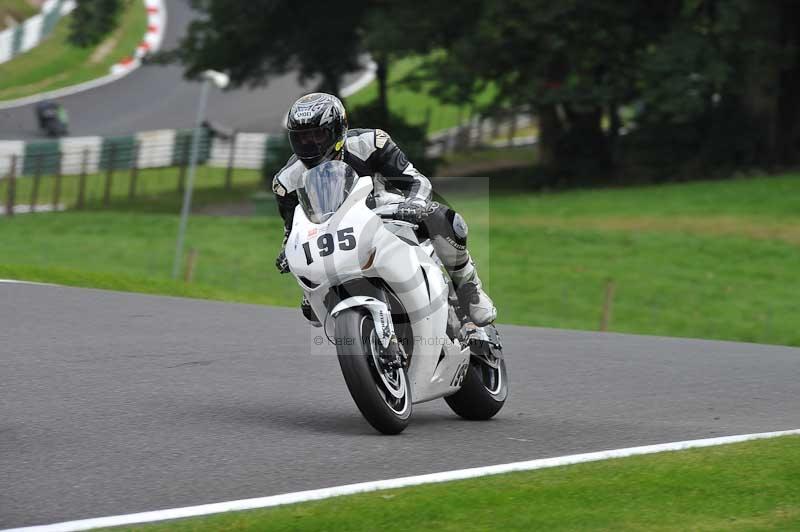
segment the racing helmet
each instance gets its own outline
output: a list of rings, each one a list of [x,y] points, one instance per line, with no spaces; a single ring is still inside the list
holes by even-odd
[[[288,113],[286,125],[290,144],[294,153],[307,168],[312,168],[323,162],[335,159],[342,152],[348,127],[345,109],[341,101],[335,96],[325,93],[311,93],[300,98],[291,107]]]

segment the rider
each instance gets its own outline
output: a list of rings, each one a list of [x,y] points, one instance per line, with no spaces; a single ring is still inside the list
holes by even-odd
[[[345,161],[359,176],[372,175],[376,205],[383,205],[397,198],[402,200],[393,217],[419,225],[418,233],[421,238],[430,238],[437,254],[451,277],[460,300],[469,302],[469,314],[475,324],[481,326],[487,325],[496,319],[496,310],[492,301],[485,292],[467,248],[467,225],[462,216],[445,206],[431,200],[431,182],[416,169],[386,132],[379,129],[349,129],[344,106],[337,97],[325,93],[312,93],[298,99],[290,108],[286,124],[290,143],[294,154],[274,177],[272,187],[277,200],[279,211],[285,223],[284,246],[291,230],[295,208],[298,204],[297,189],[302,187],[303,172],[324,162],[337,159]],[[316,326],[320,322],[304,296],[301,306],[304,316]],[[290,271],[283,248],[276,261],[276,266],[282,274]]]

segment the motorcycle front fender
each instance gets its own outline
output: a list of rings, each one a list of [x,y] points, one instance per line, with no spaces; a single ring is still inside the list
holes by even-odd
[[[341,312],[348,309],[360,307],[364,307],[372,316],[375,326],[375,330],[378,335],[383,347],[388,347],[390,340],[395,335],[390,311],[387,305],[382,301],[370,296],[351,296],[339,302],[330,312],[331,316],[335,318]]]

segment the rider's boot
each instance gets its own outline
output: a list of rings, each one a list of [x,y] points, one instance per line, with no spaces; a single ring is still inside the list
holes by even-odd
[[[323,327],[317,316],[314,310],[305,295],[304,295],[300,305],[301,310],[303,315],[309,322],[312,326],[317,327]]]
[[[485,292],[482,287],[482,283],[477,273],[474,262],[470,259],[463,267],[449,272],[457,293],[460,302],[462,306],[468,305],[470,317],[475,325],[482,327],[487,325],[495,321],[497,315],[497,311],[493,302]]]

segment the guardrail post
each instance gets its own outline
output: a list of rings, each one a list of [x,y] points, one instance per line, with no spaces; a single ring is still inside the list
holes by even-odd
[[[111,192],[113,180],[113,176],[116,163],[116,144],[111,143],[108,164],[106,174],[104,195],[103,202],[104,207],[109,207],[111,199]]]
[[[58,210],[58,206],[61,198],[62,178],[62,161],[63,155],[60,150],[57,154],[57,164],[56,171],[54,177],[53,202],[53,208],[56,212]]]
[[[32,213],[36,212],[36,208],[38,200],[38,195],[41,176],[42,170],[44,153],[41,153],[37,156],[36,161],[34,174],[33,181],[33,185],[31,193],[30,206],[30,212]]]
[[[89,153],[88,148],[85,148],[82,153],[81,170],[79,178],[78,196],[76,206],[80,210],[84,208],[85,204],[85,194],[87,174]]]
[[[235,163],[236,141],[238,133],[234,132],[231,137],[228,162],[225,178],[225,189],[229,191],[232,187],[233,168]]]
[[[136,187],[138,175],[138,161],[139,155],[141,148],[141,143],[137,142],[134,147],[133,152],[133,158],[131,163],[131,167],[129,179],[129,183],[128,198],[130,200],[134,199],[136,194]]]
[[[7,179],[6,214],[6,215],[10,217],[14,215],[14,211],[16,187],[16,177],[17,155],[13,154],[10,158],[11,164],[9,173]]]
[[[516,135],[517,127],[517,114],[515,110],[512,110],[512,113],[510,117],[510,122],[508,136],[508,146],[513,147],[514,145],[514,139]]]

